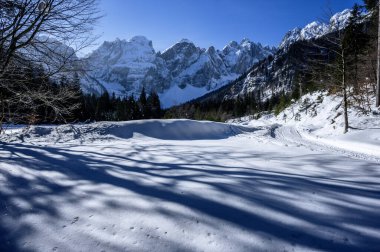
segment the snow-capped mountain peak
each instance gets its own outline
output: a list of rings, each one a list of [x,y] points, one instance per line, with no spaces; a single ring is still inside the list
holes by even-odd
[[[351,10],[349,9],[344,10],[344,11],[337,13],[331,17],[330,22],[330,26],[332,30],[335,30],[342,29],[348,25],[349,19],[351,16]]]
[[[305,40],[309,40],[313,38],[316,38],[322,36],[328,32],[329,30],[329,26],[326,24],[316,21],[314,21],[306,26],[300,31],[301,39]]]
[[[233,68],[236,73],[243,74],[247,70],[244,66],[248,65],[252,66],[260,58],[264,58],[270,54],[274,53],[276,49],[268,47],[264,47],[259,43],[255,43],[246,38],[239,43],[235,41],[232,41],[222,49],[222,57],[226,63],[226,65]],[[255,57],[248,57],[255,55]]]
[[[223,51],[228,50],[231,48],[238,48],[239,46],[239,45],[236,41],[232,41],[228,43],[223,49]]]
[[[178,43],[183,43],[194,44],[191,40],[184,38],[185,39],[181,39]]]
[[[328,24],[319,21],[315,21],[307,25],[303,28],[296,28],[286,33],[279,47],[281,49],[285,49],[294,43],[298,41],[315,39],[325,35],[330,32],[335,31],[339,29],[342,29],[348,25],[349,19],[351,15],[351,10],[347,9],[332,16]]]
[[[173,45],[163,51],[162,54],[164,54],[168,52],[168,51],[179,50],[177,49],[181,48],[189,46],[195,47],[195,45],[191,40],[187,39],[181,39],[181,40],[177,42]]]
[[[151,40],[149,40],[144,36],[137,36],[133,37],[127,42],[131,43],[138,44],[142,46],[152,47],[153,49],[153,45]]]

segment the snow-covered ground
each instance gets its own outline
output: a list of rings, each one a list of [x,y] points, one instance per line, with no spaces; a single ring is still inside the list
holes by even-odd
[[[280,124],[284,114],[277,118],[268,116],[268,121],[255,121],[241,120],[239,124],[226,124],[180,120],[158,120],[117,123],[100,123],[84,125],[42,126],[33,127],[26,131],[21,128],[11,128],[1,137],[0,154],[0,251],[378,251],[380,244],[380,180],[379,129],[364,130],[365,139],[358,129],[341,138],[333,128],[316,127],[306,130],[307,115],[302,115],[300,120]],[[364,143],[371,151],[344,150],[324,141],[346,141],[348,146],[355,146],[356,142]],[[336,131],[340,124],[337,117]]]
[[[352,107],[348,109],[350,131],[346,134],[342,134],[344,130],[344,122],[342,102],[342,98],[335,96],[331,96],[324,92],[314,92],[316,93],[306,95],[301,99],[276,116],[272,114],[265,115],[257,120],[247,117],[231,120],[230,123],[240,125],[259,128],[265,131],[271,131],[272,141],[293,145],[303,145],[310,148],[318,148],[341,153],[343,155],[365,159],[380,160],[380,109],[373,106],[366,106],[372,109],[370,112],[364,112],[356,107]],[[368,104],[375,104],[374,100],[370,100]]]

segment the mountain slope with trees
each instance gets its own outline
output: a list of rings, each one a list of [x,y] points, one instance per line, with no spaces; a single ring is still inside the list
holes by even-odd
[[[321,34],[319,30],[313,37],[293,39],[288,33],[284,39],[283,45],[277,53],[257,63],[245,74],[235,81],[218,90],[183,105],[168,110],[166,114],[167,118],[178,117],[223,121],[231,118],[268,111],[280,112],[293,101],[308,92],[318,90],[327,90],[331,93],[343,97],[343,107],[358,106],[364,111],[370,111],[370,99],[376,93],[377,35],[377,11],[366,4],[366,9],[357,5],[351,10],[336,14],[330,20],[330,30]],[[347,117],[345,131],[349,126]]]

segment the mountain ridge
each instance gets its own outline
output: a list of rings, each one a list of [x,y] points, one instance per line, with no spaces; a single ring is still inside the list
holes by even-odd
[[[88,68],[93,70],[84,75],[81,82],[84,92],[100,94],[105,91],[121,96],[138,95],[143,87],[149,92],[156,91],[163,99],[163,106],[168,107],[185,102],[196,97],[186,97],[186,89],[196,90],[197,95],[202,95],[224,85],[237,78],[246,71],[256,62],[274,53],[277,49],[273,47],[263,46],[259,43],[255,43],[247,39],[243,39],[240,43],[232,41],[221,50],[217,50],[212,46],[205,48],[198,47],[188,39],[183,39],[173,45],[162,52],[156,52],[151,41],[143,36],[135,36],[128,40],[118,39],[110,42],[106,41],[89,55],[87,60]],[[170,93],[170,100],[166,99],[166,93]],[[177,100],[173,95],[178,97]]]

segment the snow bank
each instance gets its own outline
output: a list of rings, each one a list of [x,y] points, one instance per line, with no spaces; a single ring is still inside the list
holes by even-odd
[[[241,118],[230,121],[232,123],[252,127],[265,127],[269,133],[277,130],[279,134],[272,133],[273,137],[281,137],[280,141],[285,142],[291,142],[308,146],[315,144],[322,145],[327,149],[331,149],[351,152],[350,156],[359,154],[374,157],[378,160],[380,157],[380,110],[374,106],[371,107],[371,112],[366,113],[355,107],[350,107],[348,111],[350,128],[348,134],[343,134],[344,128],[344,122],[342,101],[342,97],[328,95],[326,92],[316,92],[304,96],[277,116],[273,114],[267,114],[263,116],[258,120],[254,120],[250,117]],[[369,103],[374,105],[374,99]],[[283,128],[288,126],[288,130]],[[273,125],[276,126],[274,130]]]
[[[223,139],[246,132],[252,131],[252,129],[240,126],[205,121],[179,120],[139,120],[141,121],[119,122],[103,122],[88,124],[67,125],[53,126],[49,125],[43,126],[33,126],[29,128],[12,128],[7,130],[5,135],[0,136],[0,141],[15,142],[56,142],[61,143],[81,141],[82,143],[89,142],[148,137],[164,140],[200,140]]]

